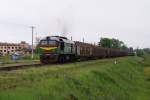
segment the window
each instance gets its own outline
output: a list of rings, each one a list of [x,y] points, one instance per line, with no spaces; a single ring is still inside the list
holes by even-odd
[[[56,45],[56,41],[49,41],[49,45]]]
[[[46,40],[41,40],[40,45],[47,45],[48,44]]]
[[[14,47],[11,48],[14,49]]]
[[[71,54],[73,51],[73,44],[71,44]]]
[[[6,52],[6,50],[3,51]]]
[[[53,45],[57,45],[57,42],[52,40],[46,41],[48,40],[41,40],[40,43],[40,45],[48,45],[52,46]]]

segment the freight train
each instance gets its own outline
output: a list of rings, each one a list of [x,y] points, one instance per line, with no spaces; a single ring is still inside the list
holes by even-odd
[[[66,38],[67,37],[55,36],[48,36],[42,39],[41,39],[37,47],[40,54],[40,59],[41,63],[45,63],[43,64],[58,62],[62,63],[70,61],[74,61],[78,59],[78,60],[95,59],[104,58],[119,57],[126,56],[129,54],[125,51],[124,51],[116,49],[105,48],[101,47],[91,44],[77,41],[73,41]]]

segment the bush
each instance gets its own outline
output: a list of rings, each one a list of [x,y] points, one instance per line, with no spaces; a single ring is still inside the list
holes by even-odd
[[[144,51],[141,49],[136,49],[138,50],[134,50],[136,51],[136,55],[140,57],[144,55]]]

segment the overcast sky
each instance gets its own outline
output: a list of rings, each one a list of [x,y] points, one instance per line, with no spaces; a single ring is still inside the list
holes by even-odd
[[[100,37],[104,37],[115,38],[119,39],[125,42],[129,46],[133,46],[134,48],[141,47],[150,47],[150,0],[0,0],[0,42],[20,42],[22,39],[30,43],[31,43],[31,30],[29,27],[33,25],[36,27],[35,31],[37,35],[43,37],[47,35],[59,35],[62,33],[67,33],[63,35],[66,35],[69,39],[72,35],[74,40],[82,41],[83,36],[86,42],[93,43],[98,42]]]

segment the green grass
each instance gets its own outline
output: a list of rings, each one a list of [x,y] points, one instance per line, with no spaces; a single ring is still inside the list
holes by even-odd
[[[31,59],[31,54],[23,56],[22,56],[21,60],[31,60],[32,58]],[[39,60],[39,54],[34,54],[34,56],[33,60]]]
[[[1,56],[0,59],[1,64],[0,62],[0,67],[6,66],[9,65],[7,66],[12,65],[20,63],[29,63],[29,64],[33,62],[34,60],[35,62],[39,61],[39,55],[38,54],[34,54],[34,57],[32,61],[31,54],[30,54],[28,55],[20,56],[22,57],[18,60],[11,60],[11,57],[9,56]]]
[[[9,56],[0,56],[0,62],[10,62],[11,60]]]
[[[144,55],[143,58],[142,63],[144,67],[144,72],[146,80],[148,81],[149,87],[150,89],[150,55]]]
[[[143,67],[149,65],[149,56],[145,57],[147,58],[131,57],[119,58],[99,60],[82,62],[78,62],[70,64],[56,65],[49,65],[41,67],[36,68],[36,67],[8,72],[0,72],[0,100],[150,100],[150,86],[148,78],[150,74],[147,74],[150,70],[144,70],[150,67]],[[114,64],[115,60],[117,60],[118,64]]]

